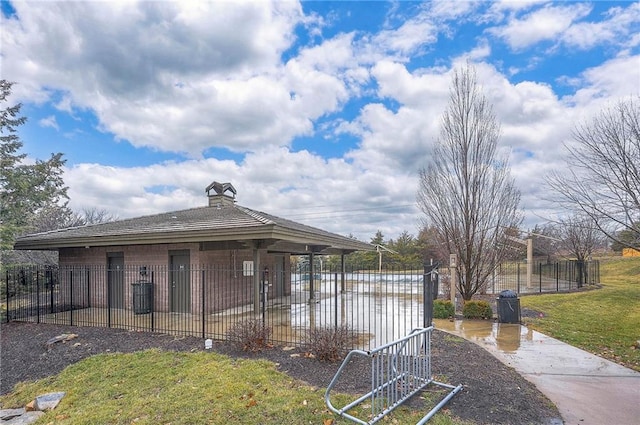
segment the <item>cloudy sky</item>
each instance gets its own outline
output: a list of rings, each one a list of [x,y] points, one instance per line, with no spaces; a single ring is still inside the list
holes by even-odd
[[[67,161],[65,175],[72,209],[101,207],[123,218],[206,205],[205,188],[211,181],[231,182],[238,191],[238,204],[367,241],[380,229],[388,240],[406,230],[416,236],[422,220],[415,203],[419,171],[427,162],[447,100],[452,70],[469,62],[475,65],[480,84],[493,105],[502,127],[501,150],[509,155],[512,173],[521,192],[526,229],[559,214],[545,198],[544,174],[565,168],[563,144],[570,142],[571,128],[621,98],[640,94],[640,3],[625,1],[570,2],[566,1],[304,2],[35,1],[2,1],[0,63],[2,78],[16,82],[11,102],[21,102],[29,122],[19,130],[28,157],[45,159],[53,152],[63,152]]]

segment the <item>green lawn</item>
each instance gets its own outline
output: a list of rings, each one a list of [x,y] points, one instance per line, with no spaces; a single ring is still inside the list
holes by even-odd
[[[640,258],[626,258],[617,257],[601,259],[601,274],[602,288],[569,294],[552,294],[525,296],[521,297],[521,306],[542,312],[543,318],[525,319],[525,323],[530,327],[575,346],[636,370],[640,371],[640,349],[637,345],[640,338]]]
[[[324,389],[312,388],[278,371],[273,363],[263,360],[235,359],[211,352],[183,353],[149,350],[130,354],[103,354],[91,357],[68,367],[60,374],[33,383],[19,384],[14,392],[0,398],[3,408],[22,407],[39,394],[56,391],[66,391],[66,395],[58,407],[41,418],[38,423],[75,424],[319,424],[326,425],[351,423],[334,415],[324,405]],[[390,415],[388,423],[416,423],[426,412],[400,407]],[[437,414],[429,423],[436,425],[464,425],[463,421],[456,421],[443,412]],[[355,398],[338,394],[331,398],[335,405],[342,406]],[[367,418],[365,409],[369,406],[365,404],[350,413],[362,418]],[[434,398],[441,395],[433,393]]]

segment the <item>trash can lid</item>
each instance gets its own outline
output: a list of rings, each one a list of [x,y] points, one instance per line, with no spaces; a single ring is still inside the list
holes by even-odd
[[[500,292],[499,297],[502,298],[517,298],[517,293],[511,290],[504,290]]]

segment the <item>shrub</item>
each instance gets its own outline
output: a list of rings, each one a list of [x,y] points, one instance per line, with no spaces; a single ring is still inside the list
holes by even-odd
[[[487,301],[468,301],[464,303],[463,312],[463,317],[469,319],[491,319],[493,316],[493,311],[490,305]]]
[[[450,300],[444,300],[438,299],[433,301],[433,318],[440,319],[446,319],[455,316],[455,310],[453,305]]]
[[[333,362],[341,360],[346,355],[351,339],[351,332],[348,326],[344,325],[336,328],[332,327],[322,327],[313,329],[308,332],[306,344],[311,353],[319,360]]]
[[[229,342],[238,349],[250,352],[256,352],[260,351],[264,348],[270,347],[269,341],[271,334],[271,328],[258,319],[249,319],[235,323],[227,332],[226,337]]]

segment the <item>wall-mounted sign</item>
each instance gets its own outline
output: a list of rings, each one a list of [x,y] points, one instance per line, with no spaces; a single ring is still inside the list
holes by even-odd
[[[254,274],[254,265],[253,261],[243,261],[243,276],[253,276]]]

